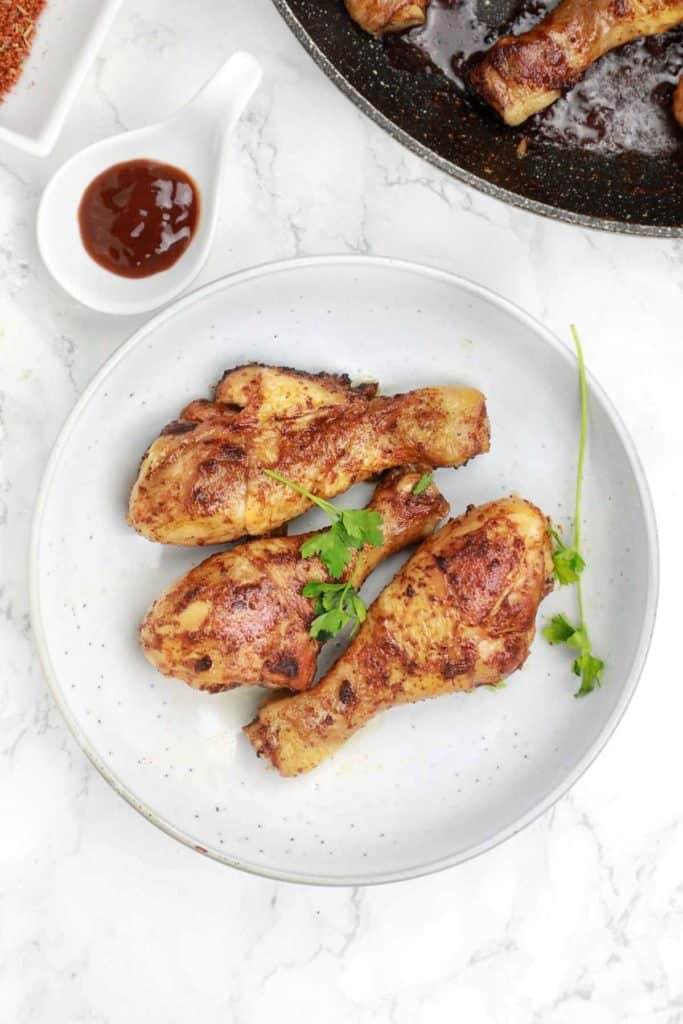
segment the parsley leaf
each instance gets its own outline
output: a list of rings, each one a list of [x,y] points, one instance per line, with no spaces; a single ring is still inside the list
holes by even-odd
[[[383,520],[380,514],[374,509],[367,508],[358,510],[348,509],[338,509],[339,521],[345,532],[349,545],[359,550],[366,543],[376,547],[381,546],[384,538],[381,528]]]
[[[566,546],[556,530],[551,527],[550,532],[555,542],[552,558],[554,566],[555,575],[558,581],[562,585],[578,583],[581,574],[585,568],[586,563],[576,546],[570,547]]]
[[[586,652],[574,662],[573,667],[574,674],[581,677],[581,685],[575,696],[584,696],[594,690],[596,682],[599,687],[602,683],[602,675],[605,663],[588,652]]]
[[[313,621],[310,628],[310,634],[313,638],[324,642],[338,633],[342,630],[349,620],[340,608],[334,608],[316,617]]]
[[[309,558],[317,555],[326,567],[332,578],[339,579],[351,561],[353,550],[361,550],[365,544],[380,547],[384,539],[382,529],[383,518],[375,509],[353,509],[339,508],[319,497],[273,470],[265,469],[264,474],[291,488],[325,511],[332,523],[328,530],[319,532],[305,540],[300,549],[302,557]]]
[[[352,552],[346,541],[346,535],[338,522],[329,529],[315,534],[302,544],[300,550],[302,557],[309,558],[317,555],[324,564],[332,577],[339,580],[352,558]]]
[[[366,618],[367,612],[366,606],[355,589],[348,583],[328,583],[315,581],[307,583],[302,590],[302,595],[314,599],[314,607],[315,617],[310,628],[310,636],[323,642],[338,633],[350,623],[354,623],[354,632]]]
[[[331,526],[310,536],[301,544],[300,553],[303,558],[319,557],[332,579],[340,579],[352,560],[354,551],[361,551],[364,545],[381,546],[384,540],[381,515],[375,509],[353,509],[339,508],[272,470],[265,469],[265,474],[294,490],[325,511],[331,521]],[[350,581],[337,583],[312,581],[303,586],[302,596],[314,599],[314,618],[309,631],[312,637],[323,642],[338,633],[352,622],[354,633],[366,618],[367,612],[365,604]],[[362,554],[357,558],[359,570]]]
[[[591,654],[591,644],[585,626],[574,627],[563,613],[553,617],[550,623],[541,631],[550,644],[565,644],[581,651],[580,655],[574,662],[572,668],[574,674],[581,677],[582,682],[576,696],[583,696],[593,691],[596,684],[601,685],[604,662]]]
[[[588,397],[586,373],[582,348],[576,327],[572,325],[571,329],[576,350],[579,370],[580,408],[580,433],[576,480],[575,507],[573,526],[573,545],[566,546],[556,530],[551,527],[550,532],[555,543],[552,557],[555,576],[561,585],[576,584],[579,613],[579,626],[574,626],[564,614],[555,615],[541,632],[551,645],[563,644],[580,652],[572,667],[573,673],[581,678],[581,685],[574,695],[578,697],[585,696],[602,684],[602,676],[605,665],[602,660],[594,656],[585,618],[582,588],[582,577],[586,564],[581,554],[581,506],[583,483],[583,471],[587,436],[588,416]]]
[[[412,489],[412,495],[418,496],[425,492],[431,484],[433,480],[433,473],[430,471],[422,475],[421,477]]]
[[[575,627],[572,626],[564,614],[558,614],[552,618],[550,622],[541,632],[551,645],[566,643],[575,632]]]

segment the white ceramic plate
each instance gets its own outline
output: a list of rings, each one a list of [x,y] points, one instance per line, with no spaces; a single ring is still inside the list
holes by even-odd
[[[138,649],[135,631],[147,607],[168,584],[208,553],[153,545],[130,530],[124,520],[128,493],[143,449],[190,398],[204,396],[225,368],[251,360],[378,377],[386,393],[430,384],[464,382],[486,391],[492,425],[492,451],[461,470],[441,470],[436,477],[456,515],[467,506],[517,491],[563,523],[571,513],[578,428],[578,383],[574,354],[528,315],[474,284],[443,272],[387,260],[334,257],[276,264],[235,275],[188,296],[148,324],[113,356],[80,399],[53,452],[37,507],[31,569],[34,627],[53,694],[81,746],[112,786],[149,819],[183,842],[233,866],[284,879],[322,883],[366,883],[404,878],[450,866],[488,848],[524,826],[568,789],[606,742],[631,697],[644,662],[654,621],[657,585],[656,529],[646,482],[629,438],[604,393],[591,382],[590,438],[585,487],[585,597],[595,649],[608,661],[602,690],[575,701],[568,654],[538,638],[526,666],[502,690],[452,696],[390,711],[359,733],[339,754],[308,776],[285,781],[258,760],[240,731],[264,695],[255,689],[208,696],[155,674]],[[545,601],[540,622],[559,610],[575,611],[571,588]],[[400,562],[378,569],[367,588],[369,597],[386,584]],[[370,488],[352,490],[344,501],[361,501]]]
[[[16,86],[0,106],[0,138],[34,155],[44,156],[53,148],[76,93],[99,49],[122,0],[49,0],[40,19],[31,52]]]

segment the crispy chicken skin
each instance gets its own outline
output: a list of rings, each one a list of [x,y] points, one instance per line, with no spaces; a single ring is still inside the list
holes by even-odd
[[[679,81],[674,92],[673,99],[673,113],[676,120],[681,127],[683,127],[683,76]]]
[[[563,0],[535,28],[518,36],[503,36],[471,71],[470,81],[482,98],[493,107],[508,125],[515,126],[555,102],[567,88],[574,84],[594,61],[609,51],[637,38],[663,32],[683,21],[683,0]]]
[[[535,620],[539,603],[552,586],[552,561],[547,519],[535,506],[521,499],[511,498],[472,508],[426,540],[370,608],[367,619],[350,647],[317,686],[308,692],[267,702],[245,732],[258,754],[271,762],[283,776],[293,776],[311,770],[334,752],[373,716],[388,707],[498,682],[523,665],[535,633]]]
[[[149,540],[184,545],[202,545],[267,534],[310,508],[309,500],[264,474],[269,467],[321,497],[330,498],[387,469],[400,465],[457,466],[489,448],[489,429],[484,397],[478,390],[460,387],[428,388],[390,397],[376,397],[376,385],[350,386],[348,378],[249,365],[227,373],[217,388],[213,401],[193,401],[177,420],[168,425],[144,456],[130,497],[128,522]]]
[[[310,534],[296,536],[255,540],[210,557],[171,586],[153,605],[140,628],[140,642],[147,659],[164,674],[178,678],[198,689],[214,693],[247,684],[304,690],[313,682],[320,643],[308,634],[314,616],[312,600],[301,595],[302,587],[310,581],[329,581],[325,565],[317,558],[302,559],[299,547]],[[357,551],[344,576],[358,588],[380,561],[399,550],[428,536],[448,513],[448,504],[433,483],[420,496],[412,493],[422,470],[397,469],[389,471],[378,485],[370,504],[383,518],[384,544],[380,547],[365,546],[360,560]]]
[[[402,31],[424,24],[425,18],[425,12],[430,0],[345,0],[347,10],[351,17],[355,21],[367,32],[378,35],[385,33]]]

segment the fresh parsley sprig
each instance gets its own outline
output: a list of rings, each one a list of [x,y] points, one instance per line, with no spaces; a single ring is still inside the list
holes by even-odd
[[[415,485],[412,490],[412,495],[418,496],[425,492],[433,482],[433,473],[430,470],[422,475]]]
[[[340,509],[273,470],[265,469],[267,475],[291,488],[322,509],[331,520],[330,528],[312,535],[301,544],[300,551],[303,558],[318,556],[333,579],[340,579],[352,559],[354,551],[360,551],[366,543],[378,548],[384,542],[382,516],[374,509]],[[304,586],[301,593],[305,597],[313,599],[315,616],[309,631],[313,638],[325,642],[352,622],[354,633],[366,618],[367,609],[356,589],[349,581],[337,583],[311,581]],[[356,567],[360,569],[362,554]]]
[[[553,617],[548,625],[543,630],[543,634],[551,644],[564,644],[579,651],[579,655],[573,663],[574,674],[581,677],[581,685],[575,696],[583,696],[591,692],[596,684],[601,685],[604,662],[594,656],[591,652],[591,644],[585,625],[574,627],[563,613]]]
[[[316,616],[310,627],[310,636],[323,642],[343,630],[349,623],[353,623],[352,636],[364,621],[367,614],[366,606],[356,590],[349,582],[343,583],[308,582],[302,590],[302,595],[314,599],[314,611]]]
[[[555,576],[561,585],[566,585],[578,583],[586,564],[575,544],[570,547],[566,546],[556,529],[550,526],[550,533],[554,543],[554,547],[552,555]]]
[[[574,626],[564,614],[555,615],[542,631],[548,642],[554,645],[563,644],[579,653],[573,663],[573,672],[582,680],[575,696],[584,696],[593,691],[596,685],[601,686],[604,662],[593,654],[585,617],[582,588],[582,577],[586,564],[581,552],[581,510],[584,466],[587,435],[587,414],[588,402],[586,372],[583,352],[577,329],[573,324],[571,328],[578,359],[580,390],[580,434],[576,481],[575,505],[573,525],[573,545],[566,546],[555,528],[549,528],[554,541],[553,559],[554,573],[560,585],[576,585],[579,614],[579,626]]]
[[[317,555],[324,564],[333,579],[339,579],[352,559],[354,550],[361,550],[366,543],[379,548],[383,543],[382,516],[374,509],[353,509],[339,508],[319,497],[273,470],[265,469],[265,474],[293,489],[323,510],[333,523],[328,530],[321,531],[308,538],[301,546],[301,557],[308,558]]]

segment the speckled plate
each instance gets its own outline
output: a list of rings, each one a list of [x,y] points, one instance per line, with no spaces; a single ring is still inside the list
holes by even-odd
[[[443,272],[389,260],[331,256],[252,269],[209,285],[160,314],[115,353],[87,389],[69,419],[52,453],[37,507],[31,565],[33,626],[52,693],[83,750],[113,787],[142,814],[180,841],[230,865],[265,875],[312,883],[368,883],[404,878],[454,865],[515,833],[564,793],[604,745],[629,702],[645,659],[655,612],[657,581],[656,531],[647,486],[629,438],[604,393],[591,382],[591,436],[585,492],[586,599],[595,647],[608,661],[603,688],[586,700],[576,700],[567,654],[537,639],[528,662],[503,690],[456,695],[390,711],[356,736],[339,754],[308,776],[285,781],[258,760],[240,730],[264,696],[253,689],[210,696],[156,674],[137,649],[137,626],[150,603],[170,582],[207,555],[204,551],[162,547],[144,540],[125,525],[127,496],[144,448],[189,399],[206,394],[225,368],[251,360],[378,377],[386,393],[431,384],[460,382],[480,386],[487,394],[492,425],[492,451],[459,470],[441,470],[436,477],[454,512],[514,491],[528,497],[562,523],[571,511],[578,426],[577,374],[573,352],[527,315],[483,288]],[[365,591],[370,599],[401,564],[398,557],[375,573]],[[540,619],[562,608],[573,613],[573,595],[566,591],[545,601]],[[370,489],[366,485],[348,493],[347,502],[363,501]],[[311,514],[291,528],[296,532],[315,519]]]
[[[666,120],[672,127],[671,96],[679,72],[683,35],[677,34],[671,52],[643,60],[638,50],[627,67],[621,58],[608,60],[604,76],[608,82],[618,82],[618,93],[629,89],[637,101],[622,111],[625,116],[633,115],[636,144],[614,149],[578,146],[571,138],[555,143],[543,142],[533,135],[525,159],[520,159],[520,142],[528,143],[529,126],[509,129],[484,107],[459,91],[438,65],[415,61],[415,51],[397,52],[398,37],[388,37],[389,46],[359,29],[347,15],[342,0],[272,0],[296,36],[328,76],[364,112],[413,151],[473,187],[529,211],[590,227],[641,235],[680,236],[683,231],[683,138],[665,153],[659,149],[659,129]],[[430,36],[442,40],[443,58],[472,42],[450,35],[449,20],[458,4],[472,9],[493,40],[515,12],[526,6],[517,0],[433,0],[427,16]],[[591,102],[592,115],[599,124],[609,105],[602,94],[604,83],[593,80],[588,90],[598,93]],[[421,33],[415,30],[405,40],[421,43]],[[578,132],[589,137],[596,132],[580,128]],[[661,82],[653,91],[652,76]],[[647,142],[651,133],[658,144]]]

